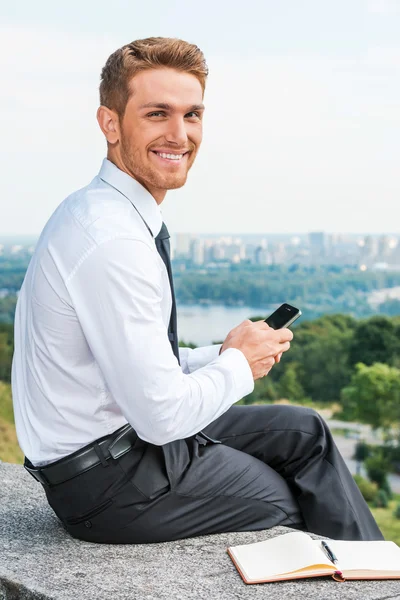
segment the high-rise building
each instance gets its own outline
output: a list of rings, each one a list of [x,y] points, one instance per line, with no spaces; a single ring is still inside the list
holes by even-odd
[[[309,241],[311,253],[313,257],[320,256],[325,256],[326,252],[326,247],[327,243],[326,234],[323,232],[309,232]]]
[[[194,264],[199,265],[204,264],[204,242],[201,238],[196,238],[191,241],[190,250],[190,258]]]
[[[378,257],[380,261],[386,261],[389,257],[391,254],[393,250],[392,239],[389,235],[383,235],[379,238],[378,243]]]
[[[190,251],[190,244],[192,236],[186,233],[177,233],[174,237],[175,244],[174,247],[175,252],[174,255],[175,258],[188,258]]]
[[[256,248],[255,255],[255,263],[261,265],[268,265],[272,263],[272,260],[270,254],[266,248],[260,245]]]
[[[361,248],[361,252],[362,258],[368,260],[372,260],[376,258],[378,254],[378,242],[376,238],[370,235],[364,236],[364,244]]]
[[[240,262],[245,256],[245,249],[243,243],[232,243],[225,246],[225,255],[226,259],[236,263]]]

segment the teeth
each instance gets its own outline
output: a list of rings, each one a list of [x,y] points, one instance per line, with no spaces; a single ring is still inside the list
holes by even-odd
[[[163,158],[165,158],[175,160],[180,160],[183,156],[183,154],[178,154],[162,153],[156,152],[157,155]]]

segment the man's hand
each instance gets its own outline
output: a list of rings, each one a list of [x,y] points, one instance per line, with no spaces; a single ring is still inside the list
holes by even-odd
[[[221,348],[220,353],[229,348],[236,348],[242,351],[249,363],[253,376],[254,380],[261,378],[267,374],[275,363],[279,362],[283,352],[286,352],[290,347],[290,342],[293,338],[293,332],[286,328],[275,330],[270,327],[263,321],[254,322],[246,320],[230,331]]]

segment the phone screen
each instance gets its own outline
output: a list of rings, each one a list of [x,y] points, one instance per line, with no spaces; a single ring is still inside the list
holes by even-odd
[[[295,307],[288,304],[284,303],[273,313],[268,317],[265,321],[271,328],[276,329],[287,327],[291,324],[302,314],[300,310]]]

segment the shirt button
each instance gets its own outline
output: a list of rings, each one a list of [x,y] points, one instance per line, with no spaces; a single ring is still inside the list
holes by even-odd
[[[90,520],[88,520],[84,522],[85,527],[87,528],[91,528],[92,526],[92,524]]]

